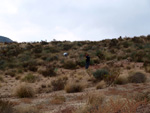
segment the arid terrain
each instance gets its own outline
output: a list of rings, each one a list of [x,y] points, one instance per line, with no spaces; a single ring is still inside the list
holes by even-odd
[[[0,57],[0,113],[150,113],[150,36],[140,36],[142,37],[127,38],[121,38],[96,42],[84,41],[86,42],[61,42],[57,41],[51,42],[17,43],[5,44],[7,43],[1,43],[0,51],[2,54]],[[85,53],[89,54],[91,58],[91,63],[89,69],[85,69]],[[63,56],[64,51],[69,53],[68,57]]]

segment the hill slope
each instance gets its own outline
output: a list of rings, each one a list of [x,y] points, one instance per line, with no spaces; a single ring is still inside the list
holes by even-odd
[[[14,42],[12,40],[6,37],[2,36],[0,36],[0,42]]]

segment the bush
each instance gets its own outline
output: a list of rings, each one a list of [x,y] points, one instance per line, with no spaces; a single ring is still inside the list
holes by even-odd
[[[0,113],[15,113],[13,107],[11,103],[7,101],[0,100]]]
[[[98,83],[96,87],[97,89],[101,89],[106,88],[107,85],[105,81],[102,81]]]
[[[104,69],[99,69],[101,70],[96,70],[93,74],[94,77],[99,80],[102,80],[108,76],[109,74],[108,70]]]
[[[122,85],[127,83],[128,82],[126,78],[124,77],[118,77],[114,82],[114,84],[117,84]]]
[[[41,74],[45,77],[49,77],[56,76],[55,68],[53,67],[47,67],[46,69],[41,71]]]
[[[66,69],[76,69],[77,64],[73,61],[69,60],[65,62],[64,61],[63,67]]]
[[[78,62],[77,60],[77,65],[82,66],[80,67],[84,67],[86,63],[86,61],[84,60],[79,60]]]
[[[0,74],[0,81],[4,81],[2,76]]]
[[[37,77],[31,74],[27,74],[22,80],[27,82],[32,83],[36,81]]]
[[[7,70],[9,71],[5,72],[5,75],[10,75],[12,77],[16,76],[16,70]]]
[[[146,81],[146,77],[145,74],[144,74],[140,72],[134,72],[136,73],[132,73],[131,76],[130,74],[128,78],[129,82],[134,83],[144,83]]]
[[[33,107],[21,107],[17,108],[17,113],[41,113],[43,112],[39,112],[41,111],[35,107],[31,106]]]
[[[34,96],[34,93],[33,88],[27,85],[23,85],[19,86],[16,90],[15,95],[20,98],[30,98]]]
[[[65,87],[65,91],[68,93],[74,93],[83,91],[83,87],[84,88],[82,84],[76,83],[69,83],[71,84],[67,84]]]
[[[67,77],[62,77],[60,78],[59,78],[55,80],[54,80],[51,82],[52,88],[54,91],[63,90],[65,85],[66,85],[66,83],[68,79]]]

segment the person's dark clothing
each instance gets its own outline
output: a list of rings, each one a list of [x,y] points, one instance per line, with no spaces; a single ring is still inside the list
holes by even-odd
[[[88,56],[86,56],[86,63],[85,67],[87,70],[90,64],[90,57]]]

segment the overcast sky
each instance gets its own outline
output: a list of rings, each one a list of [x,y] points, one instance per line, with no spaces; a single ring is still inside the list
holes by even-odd
[[[130,37],[142,35],[146,35],[150,34],[150,0],[0,0],[0,35],[8,37],[15,41],[21,42],[26,41],[39,41],[43,40],[52,41],[53,39],[60,40],[68,40],[72,41],[79,40],[99,40],[111,38],[117,38],[120,36],[124,37],[125,36],[130,36]]]

